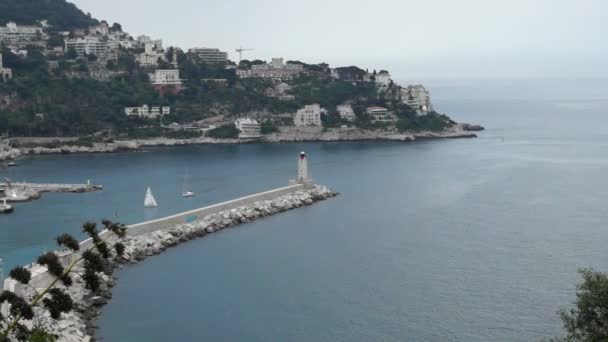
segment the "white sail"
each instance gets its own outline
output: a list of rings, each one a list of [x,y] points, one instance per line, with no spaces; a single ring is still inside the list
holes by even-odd
[[[148,187],[147,191],[146,192],[144,204],[144,207],[149,208],[153,207],[157,207],[158,205],[154,197],[150,188]]]

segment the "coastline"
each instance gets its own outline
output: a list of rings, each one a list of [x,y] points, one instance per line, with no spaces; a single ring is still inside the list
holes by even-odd
[[[58,147],[47,147],[41,146],[31,147],[0,149],[0,162],[16,159],[22,155],[67,154],[102,153],[111,153],[140,150],[147,147],[174,146],[208,144],[238,144],[242,143],[255,144],[282,143],[327,142],[383,141],[408,142],[419,140],[442,139],[477,138],[474,132],[483,130],[483,126],[461,123],[440,132],[433,132],[429,131],[400,133],[395,131],[385,130],[367,130],[356,128],[335,128],[325,130],[319,127],[300,128],[288,127],[282,127],[278,133],[271,133],[260,140],[243,142],[238,139],[220,139],[204,137],[187,139],[158,138],[125,140],[108,143],[94,143],[90,146],[81,146],[65,144]]]
[[[57,342],[76,341],[94,341],[96,332],[98,328],[97,321],[101,314],[100,308],[108,303],[112,296],[112,288],[116,285],[117,277],[112,275],[114,271],[130,264],[135,264],[151,256],[159,254],[182,243],[213,233],[242,224],[290,210],[310,205],[340,195],[325,186],[315,185],[304,189],[293,191],[272,199],[258,201],[207,215],[193,222],[176,224],[169,227],[141,234],[128,234],[127,238],[121,241],[125,246],[125,252],[122,257],[113,259],[108,266],[108,274],[100,273],[101,283],[99,292],[93,293],[85,288],[82,279],[75,277],[73,285],[66,290],[74,300],[74,310],[68,314],[63,314],[59,320],[53,320],[45,309],[38,307],[34,308],[36,318],[32,321],[41,326],[51,333],[58,336]],[[75,268],[76,272],[82,273],[82,264]]]

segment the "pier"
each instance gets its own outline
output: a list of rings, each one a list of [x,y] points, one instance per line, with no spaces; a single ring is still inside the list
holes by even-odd
[[[49,192],[59,192],[80,193],[98,191],[103,189],[103,186],[88,183],[84,184],[51,184],[19,182],[12,182],[6,179],[3,183],[0,183],[0,192],[4,193],[0,197],[0,201],[6,200],[8,202],[25,202],[38,199],[40,198],[42,193]]]

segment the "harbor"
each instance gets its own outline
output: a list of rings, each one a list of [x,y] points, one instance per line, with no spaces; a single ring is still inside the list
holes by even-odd
[[[116,269],[122,264],[133,264],[164,251],[181,243],[264,217],[313,204],[337,196],[338,193],[325,186],[313,184],[308,168],[308,158],[303,151],[297,158],[297,177],[288,181],[288,185],[158,219],[127,226],[127,237],[124,241],[125,247],[124,254],[112,262],[110,269]],[[72,298],[76,298],[77,304],[85,308],[82,312],[62,316],[58,321],[52,320],[36,308],[37,323],[52,332],[63,341],[93,341],[97,326],[97,320],[101,314],[100,307],[105,305],[112,296],[111,289],[116,283],[116,279],[109,274],[102,276],[103,286],[101,291],[93,292],[85,288],[81,280],[68,289]],[[24,285],[11,278],[4,280],[0,279],[3,289],[11,291],[19,295],[28,295],[35,291],[43,289],[53,282],[54,278],[45,267],[34,263],[27,266],[32,275],[29,285]],[[65,267],[82,256],[82,252],[92,248],[94,240],[88,239],[80,242],[80,252],[55,251],[61,262]],[[115,236],[105,229],[99,236],[107,242],[115,242]],[[6,304],[0,307],[2,314],[8,314],[10,308]],[[41,189],[49,189],[49,185],[37,187]],[[50,187],[54,189],[63,189],[60,187]],[[77,269],[83,265],[77,264]]]

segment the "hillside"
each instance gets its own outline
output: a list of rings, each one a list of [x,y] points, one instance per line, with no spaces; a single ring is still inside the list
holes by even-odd
[[[64,0],[0,0],[0,23],[14,20],[18,24],[29,24],[45,18],[54,28],[38,28],[36,33],[30,35],[25,27],[19,35],[4,34],[0,49],[5,70],[12,71],[7,81],[0,80],[0,132],[13,136],[82,136],[110,132],[119,137],[140,138],[171,134],[188,137],[202,134],[202,129],[210,127],[209,118],[222,117],[212,125],[230,125],[237,117],[250,117],[259,121],[265,133],[276,132],[279,126],[310,125],[327,128],[354,127],[369,130],[414,131],[441,131],[455,124],[449,118],[434,111],[428,91],[421,85],[401,86],[393,82],[388,71],[369,71],[353,66],[332,68],[326,63],[312,64],[275,58],[271,61],[244,60],[237,64],[220,55],[214,55],[218,60],[205,60],[200,54],[175,47],[163,47],[162,40],[146,36],[132,37],[118,23],[110,26],[104,21],[99,22]],[[297,111],[314,111],[314,119],[307,121],[295,118]],[[229,127],[214,133],[233,138],[235,130]],[[157,114],[138,111],[145,107],[156,107]],[[157,72],[161,76],[171,74],[171,80],[155,80]],[[207,49],[205,53],[222,53],[211,49]],[[168,111],[159,113],[160,105]]]
[[[4,25],[11,20],[22,25],[33,24],[40,20],[47,19],[48,23],[58,30],[67,30],[77,28],[83,28],[98,22],[83,12],[73,4],[64,0],[0,0],[0,25]]]

